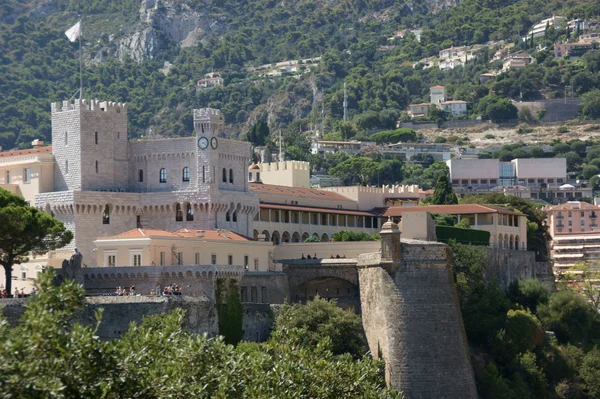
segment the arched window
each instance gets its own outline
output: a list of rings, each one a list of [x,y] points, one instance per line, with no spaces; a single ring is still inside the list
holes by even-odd
[[[176,208],[176,221],[178,222],[183,221],[183,214],[181,206],[179,203],[177,203]]]
[[[223,167],[222,174],[222,182],[226,183],[227,181],[227,170],[224,168]]]
[[[65,163],[65,174],[68,174],[69,172],[69,167],[68,160],[66,160]]]
[[[68,144],[68,132],[65,132],[64,141],[64,145],[67,146]]]
[[[143,182],[144,180],[144,174],[142,169],[140,169],[138,173],[138,178],[139,182]]]
[[[185,182],[189,182],[190,180],[190,174],[189,167],[185,167],[183,168],[182,181]]]
[[[160,171],[160,178],[159,182],[162,183],[166,183],[167,181],[167,172],[165,168],[162,168]]]
[[[233,222],[237,222],[237,212],[235,211],[234,210],[232,220]]]
[[[230,169],[229,172],[229,183],[234,183],[233,174],[233,169]]]
[[[188,203],[186,207],[186,220],[189,221],[193,221],[194,219],[193,210],[191,204]]]
[[[226,214],[226,221],[229,222],[231,218],[230,217],[230,213],[229,210]]]
[[[202,166],[202,182],[205,183],[205,166]]]
[[[110,212],[109,205],[106,205],[102,214],[102,223],[105,224],[110,224]]]
[[[95,167],[96,173],[99,173],[99,163],[96,159],[95,163]]]
[[[98,143],[98,132],[95,132],[95,137],[94,135],[95,141],[96,146]]]

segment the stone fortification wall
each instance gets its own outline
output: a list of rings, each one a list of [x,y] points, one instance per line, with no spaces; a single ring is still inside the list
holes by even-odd
[[[536,270],[535,253],[531,251],[523,251],[507,250],[495,248],[481,248],[488,251],[488,262],[485,275],[486,279],[495,279],[505,290],[513,281],[521,279],[531,279],[536,278]]]
[[[256,303],[281,304],[290,298],[288,278],[288,274],[281,272],[245,272],[240,282],[241,296],[243,303],[249,303],[253,302]],[[263,289],[266,294],[266,298],[262,298]],[[253,292],[255,293],[253,297]]]
[[[466,338],[451,268],[448,264],[447,246],[440,244],[403,240],[401,257],[394,272],[390,275],[374,257],[358,258],[358,268],[363,324],[371,352],[376,356],[380,356],[386,361],[386,380],[388,384],[404,393],[407,398],[477,398]]]
[[[197,166],[195,150],[197,149],[196,140],[193,136],[185,138],[174,138],[155,140],[142,140],[130,143],[130,159],[128,172],[131,183],[130,189],[141,192],[156,191],[175,191],[188,189],[194,185],[197,170]],[[189,168],[190,177],[189,181],[183,181],[183,170],[185,166]],[[166,175],[167,179],[165,183],[160,183],[160,172],[162,168],[166,169]],[[142,180],[140,183],[140,171],[142,171]]]
[[[102,318],[97,335],[103,339],[119,338],[128,330],[130,322],[141,322],[144,316],[148,316],[170,312],[178,308],[183,308],[186,312],[184,326],[189,332],[201,334],[206,333],[213,336],[218,334],[218,319],[216,310],[212,301],[205,297],[203,298],[183,296],[158,297],[140,296],[129,296],[123,297],[114,296],[110,297],[86,297],[86,309],[77,315],[74,321],[83,324],[95,324],[95,313],[100,307],[104,309]],[[16,325],[26,309],[27,299],[3,299],[1,312],[11,325]],[[249,320],[248,324],[257,324]],[[250,313],[248,317],[255,315]]]
[[[264,342],[269,338],[277,311],[278,307],[276,305],[274,309],[268,304],[254,304],[246,303],[242,306],[244,307],[243,330],[243,340],[253,342]]]
[[[184,295],[195,296],[204,296],[214,300],[215,280],[219,278],[235,279],[240,280],[242,276],[242,266],[214,265],[186,265],[182,266],[151,266],[129,267],[107,267],[85,268],[81,269],[85,289],[88,294],[110,294],[115,292],[117,286],[136,287],[136,292],[146,296],[159,285],[162,289],[166,285],[177,284],[182,286]]]
[[[200,334],[206,333],[212,336],[218,335],[218,318],[214,303],[207,298],[199,298],[185,296],[157,297],[140,296],[128,297],[90,297],[86,298],[87,306],[85,310],[76,317],[75,321],[84,324],[95,324],[95,313],[100,307],[104,309],[102,321],[98,330],[98,336],[103,339],[111,339],[120,337],[127,331],[131,322],[140,323],[145,316],[167,313],[179,308],[186,310],[184,326],[189,332]],[[271,308],[269,304],[244,304],[244,315],[243,323],[244,335],[243,340],[261,342],[268,339],[278,307]],[[26,309],[27,299],[5,299],[0,302],[3,306],[0,311],[11,325],[16,325]]]

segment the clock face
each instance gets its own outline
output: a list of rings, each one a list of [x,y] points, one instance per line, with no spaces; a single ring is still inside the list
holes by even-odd
[[[207,148],[209,144],[209,140],[205,137],[200,137],[198,140],[198,147],[203,150]]]
[[[218,139],[215,137],[214,136],[211,140],[211,146],[214,150],[215,149],[218,147]]]

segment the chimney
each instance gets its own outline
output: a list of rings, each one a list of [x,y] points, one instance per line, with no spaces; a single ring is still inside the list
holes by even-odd
[[[32,141],[31,144],[33,148],[38,148],[43,146],[44,142],[42,140],[36,139]]]
[[[204,230],[197,230],[196,233],[197,238],[204,238],[205,232]]]

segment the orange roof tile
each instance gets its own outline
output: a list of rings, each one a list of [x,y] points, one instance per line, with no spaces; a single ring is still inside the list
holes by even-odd
[[[497,213],[515,215],[525,215],[521,213],[512,211],[505,208],[491,205],[469,204],[460,204],[456,205],[437,205],[423,206],[401,207],[395,207],[387,208],[383,214],[383,216],[400,216],[404,213],[413,212],[428,212],[438,214],[474,214]]]
[[[365,211],[335,208],[315,207],[305,206],[287,205],[283,204],[261,203],[259,208],[268,209],[272,209],[289,210],[296,211],[313,212],[328,213],[348,215],[365,216],[377,216],[374,213]]]
[[[262,193],[267,194],[271,194],[289,197],[300,198],[304,198],[323,199],[341,201],[353,201],[334,192],[316,189],[292,187],[258,183],[249,183],[249,187],[250,191],[260,194]]]
[[[138,228],[113,236],[120,238],[201,238],[197,236],[198,231],[202,231],[205,235],[200,239],[211,241],[249,241],[250,239],[244,236],[231,231],[218,229],[219,230],[206,230],[188,229],[186,228],[171,232],[159,229],[142,229]]]
[[[53,146],[43,146],[45,147],[40,147],[21,150],[14,150],[2,152],[0,152],[0,158],[3,158],[19,156],[35,154],[38,154],[51,153],[52,147]]]
[[[174,234],[175,234],[185,238],[197,238],[198,231],[204,232],[202,239],[210,241],[249,241],[249,238],[229,230],[224,230],[220,229],[216,230],[213,229],[209,230],[200,230],[194,229],[190,230],[186,228],[175,231]]]

